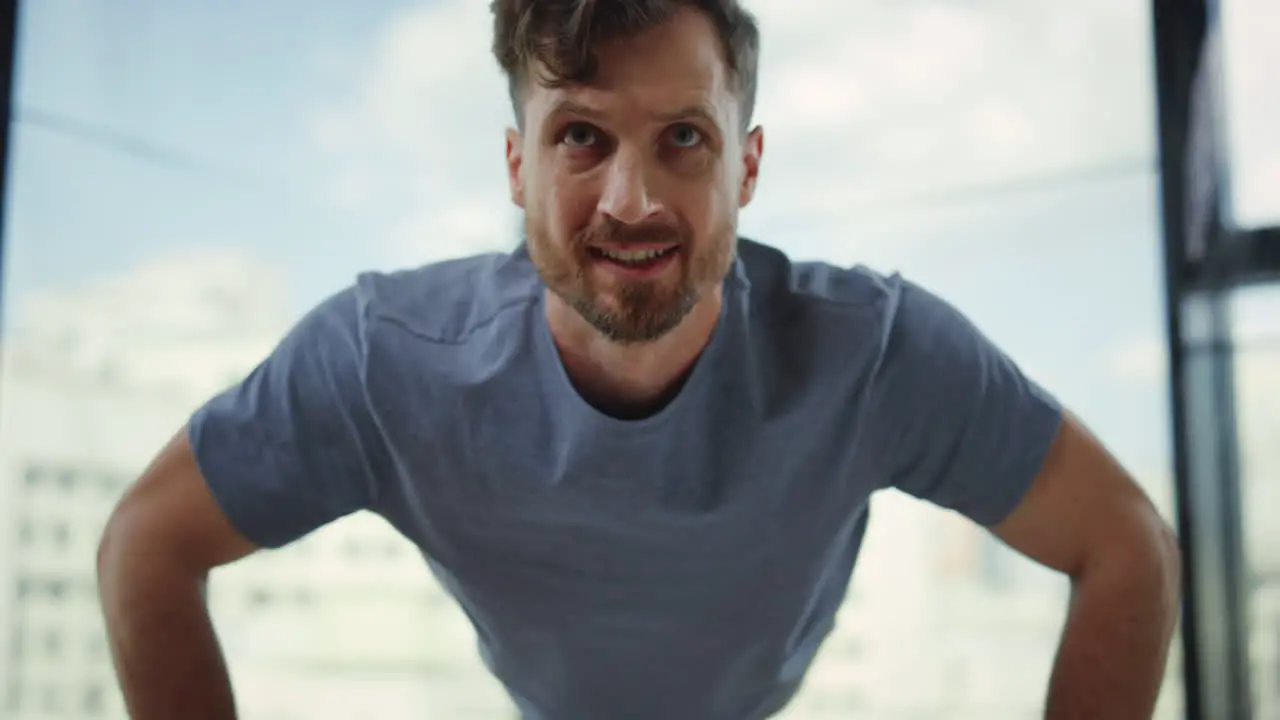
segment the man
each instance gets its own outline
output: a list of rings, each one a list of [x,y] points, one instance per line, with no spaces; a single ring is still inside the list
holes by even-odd
[[[248,378],[202,407],[123,498],[103,536],[98,568],[113,654],[129,709],[137,719],[234,717],[232,691],[202,595],[208,572],[263,547],[279,547],[358,509],[376,511],[418,545],[474,623],[488,663],[528,719],[740,719],[772,716],[789,701],[833,622],[867,525],[868,498],[890,486],[966,515],[1024,554],[1071,576],[1074,595],[1047,697],[1050,718],[1137,718],[1151,715],[1176,617],[1178,554],[1172,535],[1131,479],[1083,427],[945,302],[900,277],[791,261],[775,250],[736,237],[737,213],[753,198],[763,150],[762,130],[751,126],[758,51],[757,26],[735,0],[495,0],[494,52],[508,76],[518,123],[506,140],[511,198],[525,213],[525,241],[511,255],[474,257],[392,274],[368,274],[309,313]]]

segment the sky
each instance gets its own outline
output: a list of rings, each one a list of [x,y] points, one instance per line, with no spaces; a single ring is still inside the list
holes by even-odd
[[[297,314],[365,269],[399,267],[512,246],[518,217],[508,201],[502,163],[503,131],[512,119],[503,81],[490,55],[488,3],[477,0],[274,0],[119,0],[43,0],[22,5],[5,283],[6,328],[21,328],[24,308],[45,294],[84,290],[163,260],[205,253],[242,255],[272,267],[285,279],[290,312]],[[900,271],[952,300],[1035,377],[1065,400],[1145,479],[1167,489],[1168,443],[1149,13],[1147,0],[758,0],[747,4],[761,19],[764,42],[758,121],[765,127],[766,151],[758,199],[744,214],[742,232],[797,257]],[[1232,149],[1269,147],[1242,141],[1280,123],[1280,96],[1253,102],[1264,77],[1227,57],[1234,98]],[[1280,176],[1280,147],[1231,178],[1255,218],[1265,217],[1267,179]]]

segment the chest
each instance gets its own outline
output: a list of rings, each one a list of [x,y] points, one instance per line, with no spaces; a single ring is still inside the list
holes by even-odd
[[[849,461],[833,444],[787,430],[755,426],[740,419],[691,431],[624,437],[609,433],[567,433],[550,423],[534,424],[517,433],[498,433],[502,423],[457,430],[448,462],[437,463],[412,523],[432,559],[447,572],[475,611],[490,617],[519,617],[522,624],[548,628],[589,628],[610,634],[716,627],[789,627],[805,606],[842,542],[841,534],[864,507],[869,491],[861,489]]]
[[[741,613],[742,622],[773,623],[782,628],[802,613],[877,481],[854,449],[857,415],[846,388],[800,382],[791,393],[761,392],[752,375],[723,364],[686,389],[680,404],[654,422],[612,423],[558,394],[556,379],[532,366],[508,367],[514,359],[490,374],[447,378],[415,396],[373,394],[381,422],[397,458],[398,479],[384,506],[394,523],[422,547],[476,617],[519,618],[521,625],[554,628],[599,624],[624,634],[631,623],[685,627]],[[516,352],[512,358],[537,358],[537,354]],[[760,402],[776,395],[787,402]]]

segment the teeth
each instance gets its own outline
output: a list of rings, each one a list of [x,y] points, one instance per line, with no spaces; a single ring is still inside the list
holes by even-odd
[[[616,261],[636,263],[654,259],[666,253],[668,250],[601,250],[604,256]]]

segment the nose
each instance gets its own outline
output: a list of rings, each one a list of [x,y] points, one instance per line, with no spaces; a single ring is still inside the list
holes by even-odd
[[[644,163],[633,155],[620,152],[614,155],[610,164],[606,170],[598,206],[600,212],[623,224],[638,224],[659,214],[663,208],[656,197]]]

